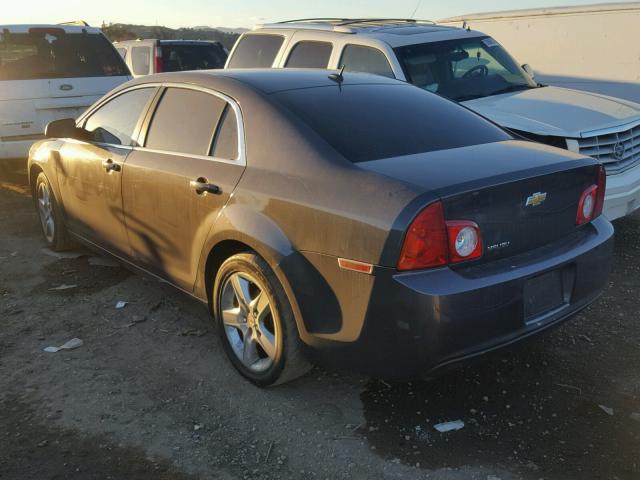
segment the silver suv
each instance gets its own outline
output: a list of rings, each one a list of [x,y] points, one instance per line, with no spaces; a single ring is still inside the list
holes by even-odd
[[[604,164],[607,171],[607,192],[605,211],[610,220],[626,215],[640,208],[640,104],[605,96],[537,84],[531,69],[526,65],[520,66],[498,42],[482,32],[440,25],[427,21],[397,19],[306,19],[263,25],[241,36],[228,57],[226,68],[315,68],[365,72],[400,79],[458,102],[518,134],[532,140],[592,156]]]

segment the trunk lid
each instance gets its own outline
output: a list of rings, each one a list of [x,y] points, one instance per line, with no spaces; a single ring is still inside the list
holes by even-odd
[[[362,163],[362,167],[424,188],[432,198],[441,198],[446,220],[469,220],[478,224],[482,235],[483,257],[475,262],[484,262],[506,257],[542,246],[569,235],[576,230],[576,215],[580,196],[585,189],[597,182],[597,164],[593,160],[546,146],[526,142],[510,141]]]

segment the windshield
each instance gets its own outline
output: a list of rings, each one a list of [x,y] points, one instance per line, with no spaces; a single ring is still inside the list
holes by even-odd
[[[100,34],[72,34],[58,28],[34,28],[28,33],[0,33],[0,80],[18,80],[77,77],[120,76],[128,75],[127,68],[120,56],[104,36]]]
[[[221,46],[212,43],[194,44],[163,44],[161,45],[162,50],[163,68],[165,72],[223,68],[226,61],[227,55]]]
[[[460,39],[438,42],[410,45],[394,49],[407,78],[410,83],[456,101],[462,101],[523,89],[534,88],[538,86],[535,82],[496,41],[489,37],[481,37],[470,39]]]

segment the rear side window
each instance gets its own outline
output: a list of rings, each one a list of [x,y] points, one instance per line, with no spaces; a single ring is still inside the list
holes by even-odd
[[[370,85],[322,86],[314,89],[290,90],[274,94],[280,102],[305,122],[342,155],[353,162],[359,162],[462,147],[511,139],[507,133],[479,116],[456,104],[439,96],[412,86],[399,84],[391,85]]]
[[[283,43],[284,38],[278,35],[256,34],[243,36],[239,41],[229,62],[228,68],[267,68],[271,67]]]
[[[212,69],[218,69],[223,68],[226,61],[227,55],[221,46],[213,43],[191,44],[165,44],[161,44],[163,71],[168,72],[191,70]]]
[[[150,73],[151,49],[148,47],[131,47],[131,63],[134,75],[146,75]]]
[[[127,51],[126,48],[116,48],[117,51],[123,59],[126,59],[126,55]]]
[[[327,42],[307,41],[302,41],[295,45],[290,54],[285,66],[291,68],[307,68],[326,69],[328,65],[332,50],[332,44]]]
[[[210,154],[214,157],[224,159],[233,160],[237,159],[239,154],[238,149],[238,133],[236,116],[232,107],[228,103],[220,121],[217,130]]]
[[[388,77],[395,78],[389,62],[383,52],[375,48],[358,45],[346,45],[341,56],[340,66],[344,65],[346,71],[369,73]]]
[[[101,107],[89,117],[84,126],[90,135],[90,139],[95,142],[127,146],[133,145],[132,137],[137,123],[155,88],[141,88],[124,93],[116,97]]]
[[[0,80],[19,80],[57,78],[114,76],[128,75],[128,70],[122,59],[106,38],[100,34],[87,34],[66,33],[63,29],[55,28],[33,28],[27,33],[16,33],[0,32]]]
[[[217,126],[226,106],[226,102],[219,97],[203,92],[178,88],[169,88],[165,92],[153,117],[146,139],[145,147],[152,149],[203,156],[208,155]]]

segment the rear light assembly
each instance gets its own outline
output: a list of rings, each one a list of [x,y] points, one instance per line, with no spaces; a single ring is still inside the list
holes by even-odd
[[[397,266],[398,270],[404,271],[440,267],[482,257],[482,242],[480,229],[476,223],[462,220],[445,221],[442,203],[438,201],[424,208],[416,217],[411,224],[406,234]]]
[[[154,73],[161,73],[163,72],[162,51],[161,46],[157,44],[154,48]]]
[[[579,199],[576,220],[576,225],[583,225],[593,220],[602,214],[606,188],[606,173],[603,166],[599,166],[596,180],[596,184],[590,186],[585,190],[584,190]]]

